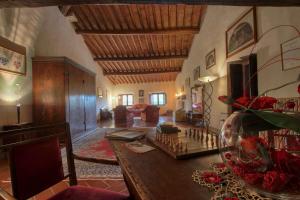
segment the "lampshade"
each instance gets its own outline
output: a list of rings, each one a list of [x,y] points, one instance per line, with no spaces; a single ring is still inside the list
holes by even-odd
[[[217,79],[219,77],[215,76],[203,76],[205,77],[200,77],[198,80],[201,82],[205,82],[206,83],[211,82]]]

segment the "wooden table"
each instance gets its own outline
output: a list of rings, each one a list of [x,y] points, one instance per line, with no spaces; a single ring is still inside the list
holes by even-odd
[[[201,200],[210,199],[211,194],[207,189],[192,181],[192,175],[195,169],[207,169],[209,163],[221,161],[220,156],[218,154],[186,160],[176,160],[169,156],[165,153],[157,149],[153,151],[142,154],[135,153],[127,149],[124,145],[125,141],[110,140],[111,144],[115,152],[128,186],[129,191],[134,199],[141,200]],[[142,141],[150,145],[150,143],[145,140]],[[155,131],[153,129],[149,131]]]

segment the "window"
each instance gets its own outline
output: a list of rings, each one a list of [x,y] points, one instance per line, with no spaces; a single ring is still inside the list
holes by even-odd
[[[165,105],[166,103],[166,94],[164,93],[152,93],[150,96],[150,101],[152,105],[159,105],[157,106]]]
[[[128,106],[132,106],[133,104],[133,95],[131,94],[125,94],[123,95],[119,95],[120,103],[121,105]]]

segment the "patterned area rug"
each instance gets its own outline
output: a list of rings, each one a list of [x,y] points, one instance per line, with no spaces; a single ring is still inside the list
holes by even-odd
[[[96,129],[95,131],[89,134],[85,137],[73,143],[73,151],[76,155],[93,158],[106,159],[115,159],[115,156],[107,140],[104,139],[105,133],[111,131],[110,129]],[[121,168],[118,166],[89,162],[85,161],[75,160],[76,173],[78,178],[122,178]],[[67,162],[65,149],[62,149],[62,155],[65,174],[67,171]]]

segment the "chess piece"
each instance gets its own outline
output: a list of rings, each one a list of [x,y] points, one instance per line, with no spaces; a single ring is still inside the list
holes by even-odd
[[[188,150],[188,144],[186,142],[185,148],[185,152],[189,151]]]
[[[188,133],[187,128],[185,131],[185,137],[187,137]]]

